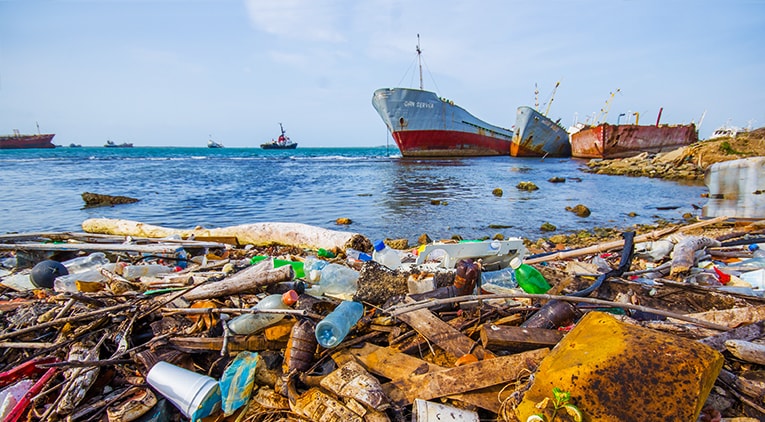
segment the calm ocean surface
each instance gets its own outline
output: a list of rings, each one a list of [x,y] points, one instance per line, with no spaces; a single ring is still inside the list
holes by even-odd
[[[435,240],[459,235],[466,239],[487,237],[500,233],[508,237],[522,237],[534,240],[554,234],[606,226],[626,229],[636,224],[652,224],[659,218],[678,222],[684,212],[699,215],[707,188],[702,184],[685,184],[655,179],[585,174],[585,160],[500,157],[457,159],[403,159],[395,146],[369,148],[301,148],[289,151],[267,151],[256,148],[193,148],[159,147],[113,148],[96,147],[58,148],[47,150],[0,150],[0,233],[48,231],[81,231],[81,222],[90,218],[128,219],[172,228],[221,227],[260,222],[297,222],[337,230],[357,232],[371,238],[408,238],[412,244],[424,232]],[[130,196],[141,200],[134,204],[84,209],[83,192]],[[582,219],[564,209],[581,203],[589,207],[593,215]],[[520,181],[532,181],[541,189],[531,192],[515,189]],[[557,225],[558,231],[546,234],[539,228],[545,221]],[[334,221],[343,216],[354,221],[350,226],[337,226]],[[566,183],[548,183],[551,177],[566,177]],[[491,194],[496,187],[505,191],[500,198]]]

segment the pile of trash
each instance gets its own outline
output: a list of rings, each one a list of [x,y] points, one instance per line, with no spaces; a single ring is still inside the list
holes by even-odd
[[[0,416],[6,421],[278,421],[511,421],[738,420],[761,420],[765,415],[765,251],[765,223],[737,223],[723,217],[644,233],[624,232],[621,239],[583,248],[530,255],[523,239],[440,241],[394,250],[383,240],[371,241],[362,235],[288,223],[266,223],[213,230],[176,230],[120,220],[85,221],[83,233],[40,233],[0,235]]]

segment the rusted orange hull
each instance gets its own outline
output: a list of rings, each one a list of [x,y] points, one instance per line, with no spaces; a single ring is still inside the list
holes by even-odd
[[[631,157],[644,152],[655,153],[669,151],[698,141],[698,135],[694,124],[682,125],[661,125],[653,126],[600,124],[600,125],[586,127],[570,136],[572,152],[572,156],[578,158],[602,158],[607,159]]]

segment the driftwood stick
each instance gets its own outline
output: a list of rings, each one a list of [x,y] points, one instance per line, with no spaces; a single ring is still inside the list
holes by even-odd
[[[221,281],[207,284],[183,295],[185,299],[190,301],[207,299],[254,291],[260,287],[269,285],[284,281],[288,281],[294,279],[294,271],[291,266],[287,265],[273,269],[273,264],[271,260],[265,260],[261,262],[229,277]]]
[[[394,317],[409,312],[419,309],[428,308],[438,305],[468,301],[487,300],[502,298],[526,298],[546,300],[559,300],[572,302],[596,304],[596,305],[614,307],[637,310],[648,313],[664,316],[691,323],[695,325],[720,331],[729,331],[729,327],[716,324],[679,314],[658,309],[649,308],[644,306],[625,303],[614,302],[586,297],[564,296],[541,294],[511,293],[513,294],[506,294],[468,295],[450,298],[438,299],[430,299],[409,304],[399,305],[394,306],[383,311]]]
[[[47,342],[43,343],[33,342],[0,342],[0,348],[19,349],[50,349],[58,346],[58,343],[51,343]]]
[[[552,254],[523,261],[525,263],[530,264],[555,260],[559,260],[591,254],[600,253],[619,248],[624,245],[624,240],[618,240],[584,248]],[[635,236],[634,242],[641,242],[658,239],[675,231],[686,231],[698,228],[723,222],[730,217],[723,216],[681,227],[672,227],[651,232],[643,235]]]
[[[311,317],[313,319],[322,319],[322,316],[304,309],[266,309],[244,308],[163,308],[159,311],[171,314],[195,315],[206,314],[213,314],[230,313],[234,314],[257,313],[269,313]]]
[[[51,327],[71,322],[80,321],[100,316],[107,313],[124,309],[134,306],[132,303],[126,303],[124,304],[117,305],[107,308],[105,308],[90,312],[65,318],[54,320],[44,323],[11,332],[0,334],[0,340],[11,338],[24,334]]]

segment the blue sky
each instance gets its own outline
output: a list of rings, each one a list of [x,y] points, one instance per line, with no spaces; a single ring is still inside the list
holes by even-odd
[[[425,89],[435,91],[487,122],[507,128],[513,127],[516,107],[535,104],[535,86],[541,110],[545,110],[556,82],[561,81],[548,114],[567,126],[599,112],[614,91],[606,121],[616,123],[619,114],[639,113],[641,125],[655,122],[662,107],[662,123],[699,123],[702,139],[720,125],[765,127],[765,0],[640,0],[463,1],[347,0],[0,0],[0,134],[20,132],[54,132],[56,144],[103,145],[107,139],[143,146],[204,146],[210,136],[228,146],[253,147],[278,135],[281,121],[292,139],[306,147],[384,145],[389,139],[384,125],[370,104],[373,91],[379,87],[417,87],[415,46],[420,33]]]

